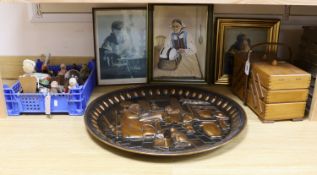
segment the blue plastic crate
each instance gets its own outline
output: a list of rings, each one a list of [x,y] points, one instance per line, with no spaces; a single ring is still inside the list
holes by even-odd
[[[83,115],[86,109],[87,103],[94,88],[96,84],[96,66],[95,61],[91,61],[87,64],[90,70],[90,74],[84,85],[80,86],[77,88],[71,89],[69,93],[65,93],[51,94],[50,109],[52,114],[67,114],[74,116]],[[20,87],[20,83],[19,81],[10,88],[8,85],[4,85],[4,94],[7,108],[7,112],[9,116],[17,116],[23,114],[45,114],[45,98],[48,94],[40,93],[19,93]],[[48,70],[59,71],[59,65],[48,66]],[[68,64],[67,67],[69,69],[72,67]]]

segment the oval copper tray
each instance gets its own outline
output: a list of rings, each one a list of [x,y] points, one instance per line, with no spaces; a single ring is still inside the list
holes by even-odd
[[[166,156],[186,155],[198,153],[214,149],[226,143],[239,134],[244,127],[246,122],[246,115],[242,108],[234,101],[224,96],[198,88],[182,86],[168,85],[149,85],[115,91],[104,95],[91,102],[85,113],[85,123],[90,133],[105,144],[123,150],[131,152],[149,155]]]

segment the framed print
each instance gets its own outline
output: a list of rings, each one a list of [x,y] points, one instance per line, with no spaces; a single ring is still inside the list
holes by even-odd
[[[212,25],[212,5],[187,5],[183,4],[179,5],[162,4],[158,5],[148,5],[149,41],[149,82],[198,83],[207,83],[209,79],[210,57],[210,45],[211,29],[210,25]]]
[[[99,85],[121,84],[138,83],[146,83],[147,79],[147,21],[146,9],[138,8],[121,9],[93,9],[93,18],[95,46],[95,54],[97,62],[97,76]]]
[[[215,63],[214,84],[230,84],[230,78],[232,75],[233,69],[234,55],[239,52],[248,52],[251,46],[258,43],[269,42],[278,42],[280,22],[278,19],[239,19],[217,18],[217,26],[215,50]],[[263,51],[264,53],[264,46]]]

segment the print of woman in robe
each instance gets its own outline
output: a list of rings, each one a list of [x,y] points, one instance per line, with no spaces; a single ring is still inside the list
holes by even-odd
[[[115,62],[124,57],[127,57],[131,55],[133,47],[132,43],[129,39],[128,35],[125,31],[124,29],[124,25],[123,21],[114,21],[111,26],[111,31],[110,35],[106,37],[102,45],[102,47],[104,50],[104,58],[103,58],[106,64],[106,67],[112,67],[114,63]]]

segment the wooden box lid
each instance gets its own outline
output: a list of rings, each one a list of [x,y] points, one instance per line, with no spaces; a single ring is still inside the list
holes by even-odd
[[[280,62],[279,61],[277,65],[272,65],[270,62],[266,61],[259,61],[261,62],[256,62],[252,64],[252,73],[259,77],[262,86],[270,90],[287,89],[293,89],[308,88],[310,84],[311,74],[310,74],[299,68],[289,63],[285,62]]]

